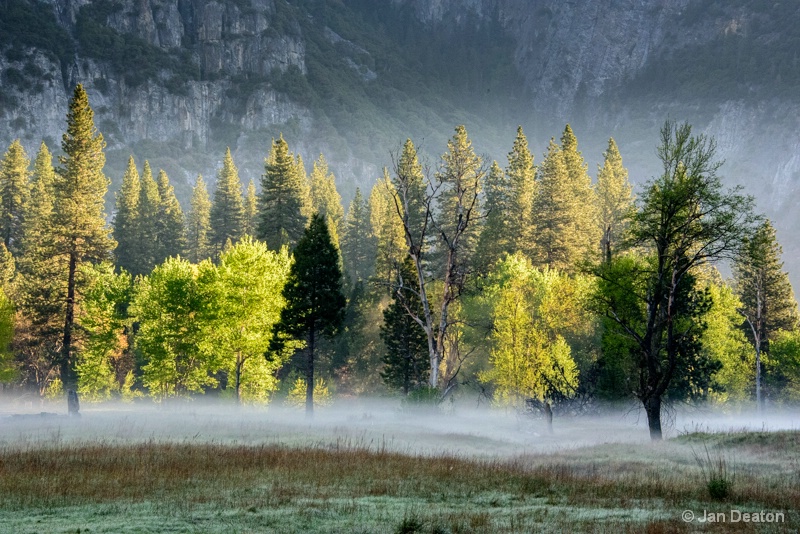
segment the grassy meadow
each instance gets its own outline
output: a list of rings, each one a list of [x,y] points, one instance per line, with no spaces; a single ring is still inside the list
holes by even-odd
[[[398,415],[387,412],[338,414],[307,423],[300,414],[250,411],[235,417],[229,413],[85,411],[80,421],[58,416],[3,417],[0,438],[0,532],[347,532],[451,533],[572,532],[794,532],[800,528],[800,431],[673,431],[673,438],[657,444],[648,443],[645,429],[620,419],[557,421],[554,436],[537,432],[543,424],[485,412],[472,414]],[[773,524],[684,522],[682,513],[729,512],[732,508],[746,512],[784,512],[785,522]],[[723,477],[724,495],[711,496],[708,483]]]

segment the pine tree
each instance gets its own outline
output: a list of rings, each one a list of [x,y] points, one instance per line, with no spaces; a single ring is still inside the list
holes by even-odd
[[[507,248],[507,252],[521,251],[529,257],[534,256],[535,238],[534,203],[536,195],[536,170],[533,156],[529,150],[528,141],[520,125],[512,149],[508,156],[508,165],[506,169],[510,190],[509,194],[508,229],[507,239],[511,240],[511,246]]]
[[[294,246],[302,236],[307,223],[311,206],[310,195],[302,167],[290,152],[287,142],[281,136],[277,141],[273,140],[270,154],[265,163],[265,173],[262,177],[262,192],[259,198],[258,237],[266,242],[271,249],[276,250],[285,245]]]
[[[798,309],[787,273],[783,271],[782,249],[777,240],[775,229],[767,219],[759,227],[751,239],[747,240],[738,255],[734,263],[734,277],[737,294],[743,305],[741,312],[745,319],[743,327],[748,338],[755,348],[756,360],[756,394],[757,406],[761,410],[762,398],[761,354],[769,351],[769,343],[780,330],[792,331],[798,326]]]
[[[371,229],[369,208],[364,199],[359,188],[356,188],[355,196],[350,205],[343,225],[344,229],[342,239],[342,254],[346,274],[354,284],[367,279],[373,274],[375,263],[375,244]]]
[[[546,156],[539,170],[538,194],[533,207],[537,218],[535,263],[540,266],[545,265],[568,272],[574,272],[580,262],[589,258],[593,252],[596,256],[600,236],[594,209],[595,205],[591,183],[571,131],[568,126],[562,139],[567,151],[559,146],[551,139]]]
[[[407,249],[402,220],[398,215],[394,197],[397,193],[387,170],[384,168],[384,176],[373,187],[368,202],[370,218],[371,234],[374,238],[376,250],[375,259],[375,276],[378,281],[385,284],[390,284],[395,277],[396,272],[407,253]]]
[[[598,168],[598,179],[595,189],[598,206],[599,226],[603,236],[602,241],[605,254],[610,254],[613,248],[620,240],[628,225],[628,220],[634,208],[634,202],[631,185],[628,180],[628,171],[623,165],[619,151],[614,139],[610,137],[607,150],[603,153],[604,161],[603,166]]]
[[[159,256],[156,263],[160,263],[167,258],[184,254],[186,247],[186,238],[183,212],[174,192],[173,186],[169,184],[169,179],[165,171],[160,170],[157,182],[160,202],[159,206],[158,231],[158,240]]]
[[[198,175],[197,181],[192,193],[191,204],[191,209],[188,218],[188,237],[187,250],[189,259],[194,263],[198,263],[205,259],[210,258],[213,254],[209,244],[210,233],[211,229],[210,224],[210,219],[211,203],[205,183],[202,176]]]
[[[479,251],[477,268],[481,273],[486,274],[497,261],[506,253],[510,252],[513,247],[511,223],[512,214],[510,181],[498,164],[494,160],[487,176],[484,209],[485,218],[481,230],[477,250]]]
[[[294,262],[291,266],[288,279],[282,293],[287,305],[281,310],[280,319],[274,330],[276,334],[273,348],[280,348],[281,343],[287,336],[294,339],[306,341],[307,360],[306,371],[306,412],[309,417],[313,415],[315,348],[320,335],[330,338],[337,334],[343,319],[346,301],[341,289],[342,277],[339,265],[339,253],[332,241],[324,219],[319,214],[314,214],[308,227],[293,252]]]
[[[422,167],[419,161],[417,151],[411,139],[407,139],[397,164],[396,175],[393,181],[394,190],[398,192],[398,176],[403,176],[407,185],[402,192],[409,197],[402,203],[407,206],[408,225],[411,235],[415,242],[419,242],[423,233],[425,225],[429,223],[427,206],[425,202],[426,192],[425,178]],[[394,204],[392,200],[392,210]]]
[[[158,190],[158,186],[153,176],[149,162],[145,161],[141,178],[137,215],[133,226],[135,235],[136,253],[130,266],[130,272],[134,277],[150,273],[156,265],[160,264],[161,255],[158,244],[161,199]]]
[[[405,396],[414,389],[426,385],[430,369],[426,332],[422,328],[408,313],[407,306],[421,316],[423,312],[418,293],[418,283],[413,263],[408,257],[401,267],[400,274],[404,280],[402,288],[392,294],[392,302],[383,313],[384,322],[380,330],[380,336],[387,348],[382,359],[384,365],[380,375],[386,385],[394,389],[401,390]]]
[[[245,218],[244,235],[248,235],[254,237],[256,233],[257,221],[257,203],[258,205],[256,189],[253,180],[251,179],[248,184],[247,192],[244,200]]]
[[[342,223],[344,216],[344,210],[341,203],[341,197],[336,189],[335,176],[330,172],[325,157],[321,154],[318,160],[314,162],[313,169],[310,178],[310,194],[313,211],[318,213],[325,218],[335,244],[339,247],[339,236],[342,230]]]
[[[104,213],[104,196],[110,182],[103,173],[105,161],[103,136],[95,128],[92,109],[82,85],[77,85],[71,100],[67,117],[67,132],[63,135],[62,146],[63,156],[59,156],[60,166],[56,175],[54,208],[51,220],[54,242],[53,254],[65,258],[67,262],[66,306],[60,363],[62,384],[66,391],[75,390],[76,386],[74,367],[74,338],[73,333],[77,301],[76,282],[76,271],[85,262],[98,263],[109,258],[116,244],[110,236]]]
[[[216,255],[222,252],[226,243],[229,239],[234,243],[240,239],[243,234],[245,223],[245,211],[242,196],[242,188],[237,169],[231,155],[230,148],[227,148],[222,167],[218,172],[216,189],[210,214],[211,228],[210,244]]]
[[[30,162],[28,157],[18,138],[12,142],[0,163],[0,234],[5,245],[13,254],[19,251],[24,216],[29,195],[29,179],[30,173],[28,169]]]
[[[131,272],[136,264],[137,244],[136,224],[138,217],[138,208],[141,185],[139,174],[136,168],[133,156],[130,155],[127,168],[123,177],[121,189],[116,198],[115,214],[113,224],[113,235],[118,244],[115,252],[117,266]]]
[[[20,356],[27,378],[41,389],[47,385],[49,368],[58,363],[66,306],[62,288],[67,284],[68,264],[64,257],[53,254],[54,238],[51,222],[52,218],[55,190],[55,172],[52,165],[52,156],[43,142],[35,160],[31,186],[31,195],[24,221],[22,251],[17,262],[16,289],[16,301],[20,315],[15,328],[15,350]]]

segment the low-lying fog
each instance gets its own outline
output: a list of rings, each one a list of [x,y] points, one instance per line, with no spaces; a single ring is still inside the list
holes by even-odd
[[[500,457],[531,453],[551,452],[603,443],[647,443],[649,439],[645,414],[635,405],[607,411],[601,416],[554,416],[553,434],[549,434],[544,419],[494,408],[448,404],[445,410],[423,411],[401,408],[398,401],[362,398],[357,400],[341,401],[330,407],[317,409],[313,420],[307,419],[301,409],[279,406],[238,408],[227,403],[214,403],[202,400],[156,404],[84,404],[80,418],[66,416],[66,402],[41,406],[8,402],[0,403],[0,446],[13,448],[99,441],[110,444],[150,441],[199,442],[301,446],[384,448],[409,454],[442,454],[478,457]],[[723,412],[702,408],[682,408],[670,412],[665,418],[665,437],[693,431],[800,430],[800,413],[796,411],[770,411],[761,415],[745,410]]]

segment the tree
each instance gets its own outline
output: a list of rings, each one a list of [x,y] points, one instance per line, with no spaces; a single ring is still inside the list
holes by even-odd
[[[570,345],[567,340],[585,327],[586,318],[576,311],[583,309],[583,300],[588,284],[584,276],[573,278],[550,268],[537,270],[523,253],[519,252],[500,261],[488,281],[486,293],[490,295],[490,314],[493,325],[491,339],[490,369],[479,374],[480,380],[495,384],[495,401],[522,410],[529,408],[531,402],[542,404],[550,426],[553,404],[574,397],[578,389],[579,371]]]
[[[29,196],[29,179],[30,173],[28,169],[30,162],[20,142],[17,138],[12,142],[0,163],[0,233],[6,247],[13,253],[17,253],[20,248],[20,244],[24,218]]]
[[[318,214],[314,214],[308,227],[293,252],[294,258],[286,284],[283,289],[282,294],[287,306],[281,310],[280,319],[274,329],[276,338],[272,346],[276,350],[280,350],[287,336],[292,339],[305,341],[307,354],[306,377],[306,413],[309,417],[313,416],[314,370],[315,347],[320,335],[331,338],[337,334],[343,318],[346,301],[341,289],[342,276],[339,264],[339,253],[332,241],[325,220]]]
[[[374,269],[375,277],[380,283],[389,284],[394,280],[396,272],[406,253],[406,248],[403,224],[403,219],[397,215],[397,207],[395,200],[397,192],[385,168],[384,175],[373,187],[368,200],[371,231],[376,249]]]
[[[136,225],[138,218],[138,208],[141,185],[139,174],[135,165],[134,158],[130,155],[127,168],[123,177],[121,189],[116,197],[115,212],[113,224],[113,235],[118,244],[115,252],[117,265],[122,269],[131,270],[136,266],[137,243]]]
[[[439,387],[439,365],[448,358],[459,358],[455,352],[446,353],[448,329],[454,322],[449,314],[451,307],[459,298],[469,273],[469,245],[476,221],[480,216],[478,198],[485,172],[480,160],[474,153],[464,127],[458,126],[454,135],[448,143],[448,150],[442,156],[441,168],[436,174],[436,184],[419,184],[414,166],[395,165],[394,189],[386,192],[392,196],[395,218],[401,221],[407,250],[414,264],[423,312],[421,316],[409,311],[413,318],[426,332],[430,362],[430,387]],[[427,265],[429,231],[435,234],[439,254],[444,258],[441,268],[441,298],[438,303],[438,315],[434,316],[430,294],[431,274]],[[460,367],[451,365],[454,371],[447,379],[444,394],[448,394],[454,385],[453,381]],[[411,214],[415,213],[417,199],[420,194],[422,207],[421,224],[417,224]],[[436,221],[433,216],[434,207],[438,204],[442,206],[441,215]],[[393,287],[394,291],[403,290],[402,278]]]
[[[209,314],[209,306],[214,306],[198,283],[198,267],[181,258],[169,258],[146,276],[137,279],[130,309],[130,316],[139,323],[139,329],[135,338],[135,346],[141,353],[146,363],[143,367],[143,382],[154,398],[159,399],[202,391],[203,387],[216,385],[218,381],[210,375],[223,366],[215,358],[215,354],[200,349],[204,320]],[[205,268],[212,268],[210,261],[205,261]]]
[[[210,215],[211,232],[210,239],[210,245],[216,255],[220,254],[229,238],[233,244],[241,238],[245,225],[245,211],[242,196],[242,188],[237,169],[231,155],[230,148],[227,148],[222,167],[217,174],[217,183]]]
[[[755,350],[755,380],[757,409],[762,410],[762,373],[761,364],[762,352],[769,351],[769,340],[780,330],[790,331],[796,329],[798,321],[797,306],[787,272],[783,272],[783,264],[781,260],[782,250],[777,240],[776,233],[769,220],[765,220],[758,228],[752,238],[747,240],[734,262],[734,276],[737,293],[742,303],[741,313],[745,319],[744,330]]]
[[[314,162],[313,168],[310,178],[310,197],[313,211],[325,218],[330,232],[335,245],[339,246],[339,236],[342,231],[342,224],[344,216],[344,210],[341,203],[341,197],[336,188],[335,176],[330,172],[324,156],[320,154],[319,159]]]
[[[14,381],[18,375],[18,364],[15,360],[13,351],[11,346],[14,336],[14,321],[15,311],[13,303],[6,295],[4,290],[0,289],[0,383],[4,384]]]
[[[392,302],[383,312],[383,324],[379,332],[386,348],[382,361],[384,365],[380,375],[386,385],[407,395],[412,390],[427,384],[430,367],[427,344],[427,337],[424,330],[410,315],[407,307],[418,316],[423,314],[422,308],[415,282],[416,275],[412,261],[408,258],[403,264],[399,275],[401,280],[399,292],[392,295]]]
[[[192,193],[191,204],[191,208],[187,221],[188,225],[187,232],[187,251],[190,261],[198,263],[205,259],[211,258],[213,254],[209,244],[210,232],[211,232],[210,219],[211,204],[206,186],[202,176],[198,175],[197,181]]]
[[[369,278],[373,274],[375,262],[374,237],[371,230],[369,208],[362,195],[360,189],[356,188],[354,199],[352,200],[343,224],[342,253],[345,272],[353,284]]]
[[[15,298],[19,312],[14,341],[14,351],[19,355],[22,365],[22,380],[34,383],[41,392],[55,376],[58,365],[62,338],[66,305],[63,290],[67,280],[68,259],[54,254],[54,239],[52,222],[56,178],[52,163],[52,156],[43,142],[35,160],[31,186],[31,195],[24,221],[22,251],[16,263],[17,271],[15,278]]]
[[[499,177],[492,179],[495,183],[499,182],[500,188],[507,196],[507,211],[500,215],[508,218],[506,239],[510,241],[504,252],[522,251],[531,258],[534,254],[535,240],[535,222],[534,203],[537,191],[536,176],[536,169],[534,165],[534,159],[528,147],[528,141],[520,125],[512,149],[508,156],[508,165],[506,169],[507,184],[500,182]],[[487,190],[487,204],[489,194]]]
[[[534,206],[537,219],[535,261],[537,265],[545,265],[569,272],[575,272],[579,263],[596,254],[600,236],[596,220],[594,196],[583,159],[577,149],[577,142],[568,124],[561,141],[563,146],[559,146],[551,139],[546,156],[539,170],[538,192]]]
[[[281,293],[287,279],[291,262],[286,247],[278,252],[269,251],[265,244],[247,236],[220,255],[219,264],[214,268],[208,263],[201,270],[199,282],[214,303],[208,310],[211,315],[204,325],[202,348],[210,353],[216,353],[228,375],[228,388],[233,388],[237,404],[245,400],[266,400],[271,392],[277,388],[276,373],[286,360],[286,355],[281,353],[271,353],[269,349],[273,326],[278,322],[285,301]]]
[[[253,180],[251,179],[248,184],[246,195],[244,200],[245,216],[244,220],[245,222],[243,234],[254,237],[256,235],[257,221],[257,205],[258,203],[256,189]]]
[[[76,367],[78,378],[78,393],[91,400],[101,400],[109,398],[111,393],[120,389],[119,375],[120,361],[128,346],[128,340],[125,332],[127,319],[127,307],[131,299],[132,277],[122,269],[119,274],[114,273],[114,266],[109,262],[98,265],[83,264],[82,269],[86,284],[81,313],[77,321],[84,334],[84,339],[79,348]]]
[[[495,161],[491,165],[486,181],[486,191],[484,207],[484,219],[477,248],[478,252],[478,270],[485,275],[497,261],[505,254],[511,252],[512,248],[511,230],[512,224],[510,219],[512,211],[510,183],[503,171]]]
[[[602,240],[604,254],[609,255],[613,247],[616,247],[627,228],[629,219],[634,209],[634,200],[631,186],[628,180],[628,171],[623,165],[619,151],[614,139],[610,137],[607,150],[603,153],[604,161],[603,165],[598,168],[598,178],[595,190],[598,207],[600,230],[603,236]]]
[[[64,155],[59,157],[60,166],[56,175],[54,207],[51,220],[53,243],[53,255],[64,258],[67,264],[66,303],[60,364],[62,384],[67,392],[75,389],[73,330],[75,321],[75,310],[78,303],[76,272],[83,263],[98,263],[108,259],[116,244],[110,236],[104,212],[104,196],[110,182],[103,173],[105,161],[103,136],[94,127],[93,111],[89,105],[88,96],[81,85],[77,85],[70,103],[67,118],[67,130],[62,139],[62,150]]]
[[[145,161],[140,182],[139,200],[137,210],[137,216],[134,223],[136,246],[136,252],[134,261],[131,265],[131,274],[135,277],[139,275],[150,273],[159,262],[160,253],[158,243],[160,224],[159,220],[161,205],[161,200],[158,189],[158,185],[153,177],[149,162]]]
[[[165,171],[160,170],[157,182],[159,197],[158,237],[157,244],[159,251],[157,262],[161,263],[166,258],[183,254],[186,248],[186,233],[183,212],[174,192],[173,188]]]
[[[273,138],[271,152],[265,162],[265,173],[262,177],[262,192],[259,198],[258,237],[266,242],[271,249],[276,250],[285,245],[293,247],[303,235],[305,227],[308,223],[311,209],[310,193],[301,164],[292,155],[285,140],[281,136],[276,142]]]
[[[667,121],[661,130],[661,143],[657,152],[664,168],[661,176],[648,183],[639,203],[639,210],[632,219],[629,246],[646,250],[645,261],[632,263],[626,258],[604,263],[595,271],[600,280],[598,307],[632,343],[638,376],[634,383],[636,396],[644,405],[652,440],[662,438],[661,419],[662,399],[678,373],[690,369],[687,355],[697,354],[698,324],[694,319],[700,311],[699,296],[694,286],[693,271],[720,258],[731,258],[754,227],[753,198],[743,196],[738,189],[724,191],[717,172],[721,164],[715,161],[715,143],[702,136],[692,136],[690,125]],[[618,261],[627,261],[630,265],[621,269]]]

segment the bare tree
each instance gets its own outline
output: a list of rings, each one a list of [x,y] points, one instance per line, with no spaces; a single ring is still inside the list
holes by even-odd
[[[422,314],[406,305],[406,310],[426,333],[431,368],[429,385],[438,388],[440,384],[440,364],[451,356],[460,361],[448,365],[449,375],[443,396],[455,385],[453,378],[457,374],[464,357],[458,349],[459,344],[450,342],[449,332],[455,321],[451,314],[452,306],[459,300],[470,272],[470,249],[474,247],[477,224],[480,214],[478,197],[486,171],[481,158],[475,155],[464,126],[457,126],[455,134],[448,143],[448,151],[443,155],[439,170],[431,181],[427,173],[422,173],[414,152],[412,157],[413,146],[408,141],[400,158],[393,157],[394,189],[391,193],[394,200],[395,212],[402,222],[408,254],[413,263],[418,282],[414,288],[399,276],[393,288],[402,301],[403,292],[415,294],[422,304]],[[441,281],[441,293],[434,302],[429,288],[434,281]],[[434,256],[442,263],[436,268],[431,260]]]

